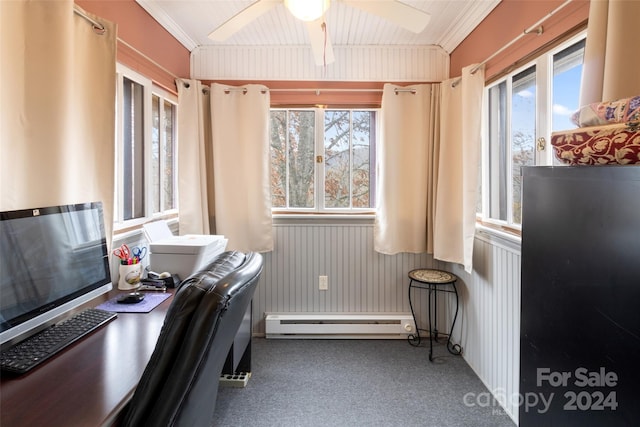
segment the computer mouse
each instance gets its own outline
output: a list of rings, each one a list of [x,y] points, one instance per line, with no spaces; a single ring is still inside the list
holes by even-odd
[[[141,302],[144,298],[144,294],[139,292],[134,292],[120,296],[117,300],[117,303],[126,304],[132,304]]]

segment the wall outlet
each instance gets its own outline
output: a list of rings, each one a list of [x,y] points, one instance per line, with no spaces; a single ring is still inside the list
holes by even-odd
[[[324,290],[324,291],[328,290],[328,276],[319,276],[319,290]]]

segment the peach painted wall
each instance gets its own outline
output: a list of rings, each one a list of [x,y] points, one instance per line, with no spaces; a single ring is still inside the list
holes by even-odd
[[[540,20],[551,13],[565,2],[565,0],[503,0],[483,21],[450,55],[450,70],[451,76],[460,76],[462,68],[468,65],[482,62]],[[589,0],[574,0],[542,24],[544,31],[542,35],[529,34],[525,36],[512,46],[486,64],[485,75],[487,80],[510,66],[516,61],[548,43],[569,30],[588,20]]]
[[[117,61],[133,69],[150,78],[162,87],[175,93],[175,76],[185,78],[190,77],[190,52],[133,0],[75,0],[76,4],[86,11],[116,23],[118,27],[118,36]],[[154,62],[160,65],[159,68]]]

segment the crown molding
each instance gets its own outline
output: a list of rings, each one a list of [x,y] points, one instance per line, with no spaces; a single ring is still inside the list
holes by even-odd
[[[463,14],[453,21],[443,37],[438,43],[446,52],[451,53],[486,17],[502,0],[483,0],[471,2],[469,8],[463,9]]]
[[[187,34],[181,28],[163,9],[164,8],[158,6],[159,2],[155,2],[147,0],[135,0],[141,7],[147,11],[150,15],[188,50],[192,51],[199,45]]]

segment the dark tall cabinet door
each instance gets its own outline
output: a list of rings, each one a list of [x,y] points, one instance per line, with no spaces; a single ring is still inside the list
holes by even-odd
[[[640,426],[640,166],[585,166],[581,167],[523,167],[523,198],[520,369],[520,426]]]

